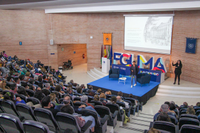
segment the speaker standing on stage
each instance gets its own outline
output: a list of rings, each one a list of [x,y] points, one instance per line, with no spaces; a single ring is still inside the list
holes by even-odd
[[[137,78],[138,70],[139,72],[138,66],[137,66],[135,61],[133,61],[133,63],[130,68],[131,74],[131,89],[133,86],[133,75],[135,80],[134,86],[136,86],[137,82]]]
[[[175,75],[174,84],[176,84],[176,80],[178,76],[178,85],[180,85],[180,78],[182,66],[181,60],[178,60],[176,64],[175,65],[173,61],[172,64],[172,66],[175,66]]]

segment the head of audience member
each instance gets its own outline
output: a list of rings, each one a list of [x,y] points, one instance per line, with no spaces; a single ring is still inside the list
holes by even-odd
[[[0,87],[4,90],[9,89],[6,85],[6,83],[7,85],[6,80],[2,80],[1,85],[0,83]]]
[[[150,130],[146,133],[162,133],[160,131],[154,128],[153,128],[149,129]]]
[[[26,75],[26,77],[30,77],[31,76],[30,72],[28,72],[24,75]]]
[[[91,96],[94,96],[95,94],[93,91],[89,90],[88,92],[89,94],[87,95]]]
[[[23,81],[25,77],[24,75],[20,75],[19,77],[21,81]]]
[[[71,87],[69,87],[68,86],[67,91],[69,94],[73,94],[73,91]]]
[[[196,106],[200,107],[200,102],[198,102],[197,101]]]
[[[21,94],[28,97],[28,95],[25,88],[23,86],[19,86],[17,92],[19,94]]]
[[[83,84],[82,83],[80,87],[83,89],[85,89],[85,85]]]
[[[66,106],[61,107],[61,112],[72,114],[74,113],[74,112],[73,108],[69,105],[64,105]]]
[[[170,111],[171,110],[175,110],[176,108],[176,106],[174,102],[171,102],[169,106]]]
[[[46,95],[44,96],[48,96],[50,93],[50,91],[46,89],[42,89],[42,93]]]
[[[13,93],[9,92],[7,92],[3,95],[5,96],[3,96],[5,101],[8,100],[12,100],[13,102],[14,98],[14,97]]]
[[[111,91],[107,91],[106,90],[105,95],[112,95]]]
[[[95,95],[94,97],[94,101],[99,101],[100,99],[98,95]]]
[[[167,113],[169,110],[169,106],[166,104],[162,104],[159,112],[163,112]]]
[[[52,101],[56,101],[56,94],[55,93],[51,93],[52,94],[49,94],[51,102]]]
[[[33,80],[35,79],[29,79],[29,83],[33,85],[35,81]]]
[[[129,94],[130,99],[131,98],[134,98],[133,94]]]
[[[122,101],[121,96],[116,96],[117,101],[120,102]]]
[[[169,116],[166,112],[161,112],[158,117],[157,120],[160,121],[164,121],[171,122],[171,120]]]
[[[106,99],[106,95],[103,93],[101,93],[99,97],[99,98],[103,98]]]
[[[186,114],[190,114],[195,115],[195,111],[193,107],[194,106],[189,106],[187,109]]]
[[[93,86],[90,85],[88,89],[91,90],[93,90]]]
[[[11,76],[8,76],[7,79],[8,82],[12,82],[13,80]]]
[[[55,90],[55,91],[60,92],[61,90],[61,86],[60,85],[56,85]]]
[[[47,96],[43,98],[41,102],[43,108],[51,108],[50,97],[51,96]]]
[[[183,102],[183,107],[187,108],[188,107],[188,103],[187,102]]]
[[[59,84],[62,88],[63,86],[63,82],[60,82]]]
[[[122,97],[123,95],[124,94],[120,91],[117,93],[119,94],[117,95]]]
[[[81,93],[80,94],[82,93],[82,88],[80,87],[77,88],[77,93]]]
[[[38,81],[40,82],[44,81],[43,80],[42,76],[38,76]]]
[[[87,103],[88,101],[88,96],[87,95],[83,95],[82,97],[81,95],[81,102]]]
[[[40,100],[41,101],[45,96],[42,92],[41,90],[37,90],[34,95],[34,97]]]
[[[97,91],[98,94],[99,92],[99,95],[102,91],[100,87]]]
[[[70,104],[71,98],[69,96],[65,96],[63,100],[63,104],[68,105]]]
[[[164,105],[165,104],[168,104],[166,105],[170,106],[170,102],[169,101],[165,101]]]
[[[72,80],[70,80],[70,83],[73,84],[75,82]]]
[[[117,100],[118,99],[114,96],[112,96],[110,101],[114,104],[116,104]]]
[[[45,83],[45,89],[50,90],[51,87],[49,83]]]
[[[20,80],[19,77],[15,77],[14,80],[16,84],[20,84]]]

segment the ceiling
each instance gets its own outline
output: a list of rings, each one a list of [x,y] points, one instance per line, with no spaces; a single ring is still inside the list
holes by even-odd
[[[164,11],[185,10],[195,10],[200,9],[200,0],[0,0],[0,9],[45,9],[46,14],[47,13],[63,13],[84,12],[122,12],[141,11]]]

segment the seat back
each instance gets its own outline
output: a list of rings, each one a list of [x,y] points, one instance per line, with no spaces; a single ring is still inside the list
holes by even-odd
[[[88,96],[88,101],[89,103],[95,98],[93,96]]]
[[[119,112],[120,109],[118,105],[117,104],[107,103],[106,106],[107,107],[109,108],[111,113],[115,113],[113,112],[117,111]]]
[[[33,90],[27,89],[26,90],[27,94],[31,97],[33,97],[35,93]]]
[[[197,110],[195,115],[198,116],[199,116],[200,112],[200,110]]]
[[[34,97],[28,97],[27,100],[27,102],[31,102],[35,105],[36,104],[40,104],[40,103],[39,99],[38,99]]]
[[[52,131],[56,132],[59,128],[57,122],[56,122],[52,113],[50,110],[42,108],[36,108],[34,111],[35,116],[38,121],[47,125],[51,131]]]
[[[6,113],[11,114],[17,116],[19,116],[19,114],[16,109],[14,102],[9,100],[5,100],[7,101],[3,101],[1,104],[1,105],[3,109]]]
[[[75,107],[80,106],[83,104],[87,105],[86,106],[88,105],[82,102],[75,102],[74,105]]]
[[[34,113],[32,109],[32,108],[25,104],[21,103],[20,103],[16,105],[16,108],[18,112],[20,115],[21,117],[22,115],[25,119],[26,120],[32,120],[36,121],[36,119],[34,115]]]
[[[58,112],[56,116],[56,119],[60,128],[61,132],[63,132],[67,129],[71,129],[72,131],[76,133],[81,132],[81,130],[76,119],[73,115],[67,113],[59,112]]]
[[[197,119],[189,118],[183,118],[185,117],[179,119],[179,129],[180,129],[182,125],[186,124],[195,125],[199,126],[199,121]]]
[[[74,97],[74,101],[81,101],[81,98],[79,97]]]
[[[90,103],[94,103],[95,107],[97,105],[103,105],[102,102],[98,101],[91,100]]]
[[[40,122],[38,122],[31,120],[27,120],[23,123],[24,131],[27,133],[49,133],[50,132],[48,126]]]
[[[131,101],[132,105],[133,106],[134,106],[137,100],[133,98],[125,97],[123,98],[126,100]]]
[[[116,69],[112,68],[111,71],[112,74],[119,74],[119,69]]]
[[[173,123],[164,121],[155,121],[153,124],[153,128],[159,129],[162,130],[168,131],[172,133],[176,133],[176,127]]]
[[[181,127],[180,132],[181,133],[200,133],[200,126],[193,125],[185,124]]]
[[[105,106],[100,105],[96,105],[94,108],[98,113],[102,119],[105,115],[107,115],[111,117],[111,113],[109,108]]]
[[[117,102],[118,105],[124,108],[125,108],[125,103],[123,102]]]
[[[196,115],[188,114],[183,114],[179,117],[181,118],[185,117],[189,118],[198,119]]]
[[[18,117],[11,114],[3,113],[1,113],[0,116],[0,125],[6,133],[24,133],[23,130],[23,126],[21,122]]]

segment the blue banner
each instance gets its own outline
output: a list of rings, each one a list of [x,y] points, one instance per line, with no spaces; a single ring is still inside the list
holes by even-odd
[[[151,75],[151,81],[158,82],[160,82],[162,71],[157,71],[153,70],[145,69],[140,68],[139,71],[139,73],[146,73]],[[114,64],[113,63],[112,68],[119,69],[120,70],[120,74],[123,75],[130,76],[131,72],[130,71],[130,67],[129,66],[119,65]]]
[[[196,52],[196,45],[197,39],[195,38],[186,38],[186,48],[185,52],[188,53],[190,53],[195,54]]]

